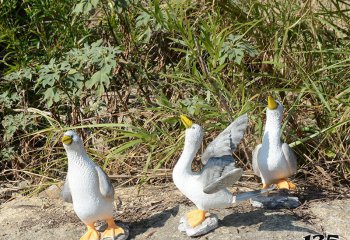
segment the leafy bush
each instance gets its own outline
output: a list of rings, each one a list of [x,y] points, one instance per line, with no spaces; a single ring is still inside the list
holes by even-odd
[[[56,181],[63,178],[66,163],[65,154],[59,141],[60,133],[74,127],[84,136],[89,153],[112,174],[117,173],[127,177],[116,180],[131,183],[168,179],[172,168],[181,151],[184,131],[178,120],[179,113],[187,114],[208,131],[207,141],[227,126],[232,119],[245,112],[249,113],[251,124],[238,154],[238,164],[247,170],[251,168],[251,151],[261,139],[267,95],[273,95],[286,106],[282,138],[293,146],[298,155],[299,169],[298,177],[323,185],[334,186],[348,183],[350,172],[348,151],[350,142],[349,80],[349,20],[348,3],[339,0],[306,2],[277,0],[270,2],[257,0],[243,1],[150,1],[116,1],[103,0],[59,1],[47,1],[0,2],[0,45],[3,49],[0,70],[4,75],[0,86],[1,130],[3,138],[0,142],[4,178],[16,180],[24,177],[34,182]]]

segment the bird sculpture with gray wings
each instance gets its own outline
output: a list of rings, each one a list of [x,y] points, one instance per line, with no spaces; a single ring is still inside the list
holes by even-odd
[[[295,174],[297,170],[297,159],[293,151],[287,143],[283,143],[280,138],[283,113],[283,108],[282,104],[274,100],[270,95],[268,98],[268,105],[266,111],[266,120],[262,144],[260,144],[253,150],[253,169],[255,174],[261,178],[263,184],[263,188],[267,188],[272,184],[276,184],[278,188],[292,190],[296,189],[296,185],[293,183],[287,180],[287,178]]]
[[[195,204],[198,209],[191,211],[186,214],[186,220],[191,228],[195,228],[204,223],[207,215],[207,211],[214,208],[223,208],[228,207],[237,202],[249,199],[253,197],[269,191],[271,189],[260,190],[243,193],[235,196],[226,189],[231,186],[241,177],[243,170],[235,167],[235,162],[232,156],[232,151],[235,150],[242,139],[248,122],[247,114],[239,117],[233,122],[210,143],[202,155],[201,159],[204,166],[202,170],[198,173],[191,170],[192,162],[200,147],[203,139],[204,132],[201,126],[195,124],[189,119],[185,115],[181,115],[181,121],[186,128],[184,149],[180,157],[173,170],[173,180],[178,189]],[[210,228],[206,231],[208,232],[214,228]]]

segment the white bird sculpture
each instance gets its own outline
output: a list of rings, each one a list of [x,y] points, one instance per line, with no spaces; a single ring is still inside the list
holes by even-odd
[[[62,142],[67,154],[68,160],[68,171],[63,189],[61,195],[66,202],[73,203],[74,210],[77,215],[87,226],[87,232],[79,240],[94,240],[105,239],[118,240],[127,238],[127,232],[122,228],[116,225],[113,218],[114,189],[107,174],[95,163],[90,159],[83,145],[82,139],[73,131],[70,130],[65,133],[62,139]],[[94,224],[97,220],[104,220],[107,222],[108,226],[102,235],[95,229]]]
[[[281,131],[281,125],[283,113],[283,107],[280,102],[275,101],[270,95],[268,98],[268,106],[266,112],[266,121],[262,143],[257,146],[256,147],[253,152],[253,170],[257,176],[261,177],[263,185],[263,188],[268,188],[270,184],[276,184],[278,188],[296,190],[296,185],[286,179],[295,174],[297,170],[297,160],[293,151],[287,143],[282,143],[280,139]]]
[[[194,158],[201,145],[203,138],[203,130],[199,125],[195,124],[185,116],[181,114],[181,120],[186,128],[184,149],[180,157],[173,170],[173,180],[178,189],[195,204],[198,209],[190,212],[186,214],[186,220],[191,228],[195,228],[204,222],[206,218],[207,211],[214,208],[223,208],[228,207],[237,202],[249,199],[268,191],[269,189],[248,192],[235,196],[225,188],[231,186],[241,177],[243,172],[241,168],[236,168],[234,160],[232,156],[232,152],[237,146],[243,137],[247,125],[248,119],[246,114],[237,119],[232,123],[210,143],[202,155],[201,161],[205,165],[199,173],[193,172],[191,166]],[[205,233],[217,227],[217,224],[214,228],[208,229]]]

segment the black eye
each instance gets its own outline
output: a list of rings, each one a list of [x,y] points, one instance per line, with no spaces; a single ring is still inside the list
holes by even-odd
[[[195,129],[194,125],[193,127],[192,125],[191,129]]]

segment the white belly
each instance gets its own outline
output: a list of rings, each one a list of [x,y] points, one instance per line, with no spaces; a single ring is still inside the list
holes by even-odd
[[[199,209],[203,210],[207,210],[215,208],[223,208],[231,206],[233,199],[233,194],[226,190],[221,190],[213,194],[207,194],[203,192],[203,185],[198,180],[199,175],[174,174],[173,175],[173,179],[175,184],[180,191],[196,205]]]
[[[104,220],[113,217],[113,199],[109,199],[102,196],[100,192],[99,187],[98,177],[96,171],[93,169],[89,171],[83,169],[79,169],[79,171],[69,171],[68,176],[70,189],[72,197],[74,210],[79,218],[86,224],[92,223],[98,220]]]
[[[290,171],[289,166],[288,166],[283,154],[282,149],[275,149],[275,151],[266,151],[265,154],[263,149],[260,149],[264,152],[259,156],[258,164],[262,179],[263,183],[270,184],[274,183],[281,179],[286,178],[290,176]]]

